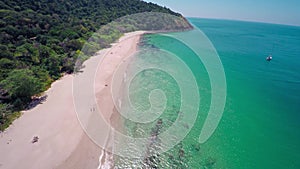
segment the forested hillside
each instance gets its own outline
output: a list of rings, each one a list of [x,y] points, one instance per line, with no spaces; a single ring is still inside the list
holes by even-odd
[[[152,3],[148,3],[138,0],[1,0],[0,5],[0,42],[1,40],[0,49],[0,129],[3,130],[18,115],[15,113],[25,108],[31,100],[33,96],[43,91],[49,87],[52,82],[60,77],[62,73],[72,73],[73,71],[75,62],[83,45],[90,36],[103,25],[125,15],[143,12],[160,12],[182,17],[181,15],[170,10]]]

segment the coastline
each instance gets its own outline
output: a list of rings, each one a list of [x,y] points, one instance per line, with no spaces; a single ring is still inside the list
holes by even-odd
[[[10,169],[27,168],[36,169],[45,168],[69,169],[82,168],[107,168],[104,163],[113,158],[109,153],[97,146],[84,132],[78,120],[73,102],[72,83],[75,75],[65,75],[59,80],[55,81],[45,93],[48,96],[46,101],[30,110],[24,111],[22,116],[14,121],[12,125],[0,134],[0,149],[3,153],[0,153],[0,168]],[[135,52],[141,35],[146,32],[141,31],[129,33],[121,37],[117,43],[113,44],[111,48],[99,51],[105,54],[102,61],[102,67],[92,63],[101,61],[101,55],[97,55],[90,58],[84,62],[85,68],[90,67],[97,70],[95,85],[95,90],[98,104],[106,105],[103,108],[107,110],[103,115],[114,127],[120,125],[115,123],[119,122],[119,118],[113,104],[112,100],[105,98],[111,98],[111,94],[109,89],[104,86],[109,85],[109,81],[112,77],[117,65],[125,58],[129,56]],[[113,148],[111,137],[107,142],[107,148]],[[31,142],[34,136],[38,136],[38,142],[34,143]],[[99,69],[105,68],[105,72]],[[102,152],[102,159],[100,154]]]
[[[141,36],[147,32],[143,31],[137,31],[135,32],[129,33],[124,36],[120,38],[119,42],[113,45],[113,46],[109,51],[108,56],[103,59],[101,63],[98,67],[96,74],[95,87],[95,91],[97,103],[102,114],[105,120],[109,122],[114,129],[110,131],[110,135],[107,139],[106,146],[106,150],[103,149],[101,155],[99,159],[100,164],[98,168],[112,168],[113,164],[113,157],[114,155],[110,152],[114,151],[114,130],[123,131],[123,125],[121,120],[120,115],[114,104],[111,90],[112,84],[113,76],[118,67],[121,63],[126,65],[130,63],[130,58],[137,50],[138,45],[140,41]],[[122,87],[123,83],[118,83],[117,85],[120,90],[117,97],[122,97]],[[99,167],[102,163],[103,167]],[[126,74],[124,71],[124,76]]]

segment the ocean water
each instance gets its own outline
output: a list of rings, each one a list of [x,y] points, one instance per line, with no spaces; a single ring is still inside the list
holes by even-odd
[[[180,86],[174,77],[162,69],[164,65],[172,64],[179,70],[183,68],[179,65],[175,65],[169,57],[177,57],[190,68],[197,84],[200,99],[194,124],[181,124],[190,131],[183,139],[171,149],[161,154],[155,154],[150,158],[145,155],[135,160],[118,157],[115,163],[117,168],[204,168],[251,169],[255,168],[264,169],[283,168],[296,169],[300,168],[300,47],[300,27],[281,25],[236,21],[190,18],[189,21],[197,28],[204,32],[215,48],[223,65],[227,84],[226,101],[223,115],[213,135],[203,145],[198,142],[200,133],[211,105],[211,89],[210,78],[205,66],[195,53],[188,46],[176,39],[158,34],[144,35],[140,48],[147,51],[138,53],[132,63],[131,73],[135,72],[137,67],[142,67],[144,63],[152,63],[161,66],[162,70],[156,69],[146,69],[140,72],[129,82],[129,98],[138,111],[144,111],[150,108],[153,102],[149,101],[152,90],[160,88],[166,94],[160,95],[158,103],[166,101],[163,113],[154,121],[147,123],[137,123],[131,120],[123,119],[128,135],[136,138],[152,136],[167,131],[181,114],[180,106],[181,104],[182,90],[196,90],[192,86],[190,81],[185,81],[184,86]],[[154,140],[157,144],[153,149],[153,144],[148,144],[152,152],[159,151],[160,140]],[[270,53],[274,59],[268,63],[265,59]],[[175,33],[183,36],[192,34],[192,32]],[[174,131],[174,136],[180,138],[179,134]],[[183,74],[177,73],[181,76],[187,76],[188,72]]]

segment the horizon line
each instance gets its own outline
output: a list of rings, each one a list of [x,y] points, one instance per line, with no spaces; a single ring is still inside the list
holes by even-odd
[[[193,16],[187,16],[183,15],[184,17],[189,18],[207,19],[218,20],[233,21],[247,22],[258,23],[268,24],[281,25],[287,26],[300,27],[300,24],[293,24],[285,23],[273,22],[263,21],[253,20],[241,19],[225,18],[213,17],[209,17]]]

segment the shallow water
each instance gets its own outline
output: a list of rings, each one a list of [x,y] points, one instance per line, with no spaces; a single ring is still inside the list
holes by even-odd
[[[205,67],[192,50],[179,41],[162,35],[145,35],[143,39],[144,43],[141,49],[163,50],[171,52],[181,59],[191,70],[196,80],[201,98],[198,114],[194,125],[184,124],[183,126],[191,130],[185,138],[171,150],[161,154],[156,154],[150,159],[145,155],[136,160],[121,158],[116,158],[116,168],[132,167],[137,168],[145,167],[172,168],[228,168],[232,169],[261,168],[300,168],[300,110],[300,27],[235,21],[201,19],[191,18],[190,22],[203,31],[211,41],[218,53],[222,62],[226,76],[227,88],[227,96],[225,109],[221,120],[216,130],[210,139],[202,145],[198,141],[199,135],[210,106],[211,94],[211,86],[208,74]],[[144,111],[151,107],[148,97],[152,90],[158,88],[163,90],[167,99],[164,111],[158,118],[150,123],[143,124],[124,119],[127,130],[126,134],[132,137],[149,137],[155,132],[162,133],[172,126],[180,114],[180,105],[181,89],[173,78],[166,72],[155,70],[147,70],[140,72],[129,84],[130,98],[139,111]],[[169,60],[154,54],[150,55],[138,54],[132,64],[155,62],[159,65],[174,63]],[[156,140],[156,146],[151,145],[154,151],[160,148],[160,140]],[[274,59],[269,63],[265,59],[271,53]],[[159,120],[163,121],[160,130],[156,128]],[[189,85],[183,88],[189,89]],[[166,101],[162,98],[161,102]]]

